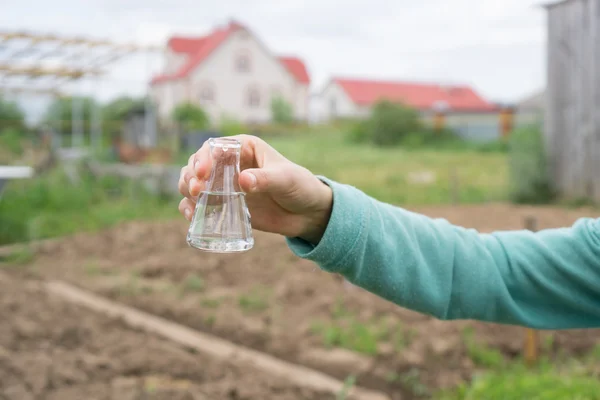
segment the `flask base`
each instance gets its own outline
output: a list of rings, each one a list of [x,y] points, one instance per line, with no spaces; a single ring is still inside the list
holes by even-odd
[[[245,252],[253,248],[254,243],[253,239],[244,240],[240,239],[218,239],[208,238],[188,237],[187,242],[190,247],[203,251],[217,253],[238,253]]]

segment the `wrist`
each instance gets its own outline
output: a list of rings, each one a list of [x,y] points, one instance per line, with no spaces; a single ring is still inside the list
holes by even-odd
[[[308,214],[306,218],[305,228],[303,233],[298,237],[314,245],[318,244],[322,238],[328,225],[331,215],[333,204],[333,191],[329,186],[320,180],[318,180],[319,187],[316,204],[313,211]]]

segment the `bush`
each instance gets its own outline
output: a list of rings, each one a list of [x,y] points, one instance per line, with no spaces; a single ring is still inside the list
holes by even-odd
[[[422,130],[419,114],[414,110],[403,105],[394,103],[387,101],[381,101],[375,105],[368,125],[369,131],[368,135],[374,144],[380,146],[398,145],[405,136],[411,133]]]
[[[210,124],[209,118],[202,108],[194,104],[189,103],[185,103],[177,106],[173,111],[173,120],[180,124],[186,131],[203,130],[208,128]]]
[[[241,122],[234,118],[230,116],[224,115],[221,120],[220,127],[221,134],[224,136],[233,136],[243,134],[247,131],[245,126]]]
[[[277,97],[272,100],[271,105],[271,110],[273,121],[278,124],[285,124],[283,125],[291,124],[294,120],[293,110],[290,104],[280,97]]]
[[[392,146],[400,144],[405,137],[413,133],[422,131],[423,128],[421,124],[418,112],[404,105],[384,100],[377,103],[374,107],[370,116],[367,120],[354,122],[348,130],[347,136],[349,141],[356,143],[370,142],[378,146]]]
[[[20,156],[22,155],[24,150],[22,143],[22,133],[16,129],[10,128],[6,128],[0,132],[0,146],[8,149],[10,153]]]
[[[542,132],[540,127],[530,127],[528,128],[520,128],[512,133],[509,143],[509,170],[511,191],[510,196],[513,202],[520,203],[538,204],[547,203],[554,199],[554,193],[552,189],[548,172]]]

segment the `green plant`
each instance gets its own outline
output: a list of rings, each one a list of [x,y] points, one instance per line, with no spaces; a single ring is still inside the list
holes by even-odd
[[[343,387],[337,395],[335,400],[345,400],[347,399],[351,389],[355,386],[356,382],[356,376],[354,375],[349,375],[344,381]]]
[[[418,112],[411,108],[401,104],[384,100],[377,103],[374,107],[368,123],[368,136],[373,144],[380,146],[398,145],[406,135],[422,130],[420,119]]]
[[[536,204],[547,203],[553,200],[555,196],[551,184],[545,152],[542,132],[540,127],[529,127],[515,130],[511,135],[509,145],[509,160],[510,194],[512,200],[517,203],[531,203]]]
[[[317,322],[312,325],[312,331],[321,335],[324,345],[329,348],[336,347],[344,348],[361,353],[372,355],[376,355],[378,348],[378,343],[381,339],[383,335],[373,324],[364,324],[350,317],[341,321],[325,322]]]
[[[473,328],[466,328],[463,332],[463,337],[467,350],[468,355],[475,364],[482,367],[491,368],[501,368],[507,363],[503,355],[499,350],[491,348],[479,343],[475,340]]]
[[[0,96],[0,131],[7,129],[15,130],[19,131],[25,129],[25,116],[23,112],[19,106],[14,102],[8,101],[4,99]]]
[[[600,381],[596,378],[579,371],[561,371],[556,368],[530,369],[520,364],[513,364],[510,368],[494,372],[489,372],[474,378],[472,382],[463,384],[455,389],[439,392],[433,398],[437,400],[477,400],[481,399],[490,400],[520,399],[535,400],[561,400],[565,399],[582,400],[600,400]]]
[[[275,123],[286,125],[292,123],[294,120],[293,110],[290,104],[281,97],[274,97],[271,103],[271,108],[272,118]]]
[[[14,128],[4,128],[0,133],[0,147],[3,147],[7,149],[12,153],[19,156],[23,154],[24,150],[22,141],[24,136],[22,132]]]
[[[0,257],[0,265],[4,264],[11,266],[19,266],[27,264],[33,261],[36,256],[29,246],[24,246],[15,249],[5,256]]]
[[[426,385],[422,383],[420,376],[420,371],[416,368],[411,368],[410,370],[400,375],[400,380],[405,387],[410,390],[413,395],[418,397],[422,397],[430,395],[430,391]]]
[[[210,299],[206,298],[208,299],[203,299],[201,300],[201,304],[203,307],[210,308],[217,308],[221,305],[222,301],[222,299]]]
[[[184,280],[183,285],[183,287],[184,291],[189,292],[200,292],[204,290],[205,288],[205,284],[203,279],[199,276],[195,274],[191,274]]]
[[[173,120],[180,124],[182,128],[189,131],[198,130],[203,130],[208,128],[210,124],[209,117],[200,106],[190,103],[183,103],[174,108],[172,116]]]
[[[233,136],[243,134],[247,132],[246,127],[239,121],[233,117],[227,115],[223,115],[219,126],[222,136]]]
[[[266,288],[258,286],[253,288],[247,293],[240,295],[238,299],[238,304],[244,311],[249,312],[258,312],[263,311],[267,309],[269,304],[269,290]]]

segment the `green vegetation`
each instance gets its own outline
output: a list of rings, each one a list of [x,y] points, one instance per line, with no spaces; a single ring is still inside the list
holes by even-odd
[[[290,104],[281,97],[277,97],[272,100],[271,105],[271,111],[273,120],[276,124],[280,124],[284,125],[292,123],[294,120],[293,110]]]
[[[5,266],[10,266],[12,267],[17,266],[21,266],[29,263],[33,261],[35,257],[34,253],[28,246],[24,246],[15,249],[8,254],[4,256],[0,257],[0,267]]]
[[[247,133],[247,127],[235,118],[231,116],[227,115],[223,115],[220,122],[219,127],[220,131],[223,136],[233,136]]]
[[[7,130],[12,130],[21,131],[25,129],[25,119],[23,111],[20,108],[15,102],[8,101],[4,99],[0,96],[0,132]]]
[[[186,131],[203,130],[208,128],[210,124],[209,118],[205,111],[200,107],[194,104],[188,103],[178,105],[174,110],[172,118]]]
[[[554,199],[554,195],[551,185],[545,152],[542,132],[539,127],[532,127],[518,129],[511,134],[509,156],[510,196],[513,201],[519,203],[530,203],[537,204],[550,202]]]
[[[344,307],[342,303],[338,301],[331,310],[331,319],[323,321],[318,321],[312,324],[312,332],[321,336],[325,346],[329,348],[338,347],[370,355],[374,355],[378,353],[379,344],[383,342],[392,342],[396,351],[402,350],[407,344],[408,340],[401,328],[398,324],[390,324],[383,320],[375,319],[365,322],[359,321],[356,316]]]
[[[460,151],[442,151],[425,147],[417,149],[400,147],[379,148],[365,144],[348,143],[341,132],[320,132],[296,135],[292,138],[276,137],[269,139],[269,143],[288,158],[308,168],[313,172],[354,186],[379,200],[398,205],[447,204],[452,202],[455,195],[460,203],[476,203],[488,201],[504,201],[508,199],[508,170],[506,154],[498,151],[484,152],[477,149],[464,149]],[[457,185],[453,183],[453,173],[456,177]]]
[[[498,350],[479,343],[476,341],[473,329],[472,328],[468,328],[463,331],[463,339],[467,348],[467,352],[472,361],[478,366],[489,368],[501,368],[507,363],[502,353]]]
[[[439,400],[477,400],[481,399],[492,400],[518,400],[522,399],[535,400],[561,400],[566,399],[589,400],[600,400],[600,380],[588,373],[583,369],[570,365],[564,370],[551,366],[544,365],[530,370],[520,363],[514,363],[509,368],[494,372],[489,372],[475,378],[471,383],[463,384],[459,388],[439,393],[435,398]]]
[[[356,382],[356,376],[354,375],[349,375],[344,381],[343,387],[337,395],[335,400],[346,400],[348,397],[350,390],[355,386]]]
[[[184,280],[183,284],[183,288],[185,292],[200,292],[204,291],[205,288],[205,284],[203,279],[199,276],[195,274],[191,274]]]
[[[239,306],[241,307],[243,311],[252,313],[253,312],[260,312],[266,310],[269,306],[270,291],[268,288],[260,286],[256,286],[246,293],[239,296],[238,301]]]
[[[83,231],[92,231],[105,228],[119,222],[135,219],[152,219],[177,216],[177,199],[170,200],[156,195],[150,195],[139,183],[115,178],[94,178],[82,171],[79,183],[71,183],[64,173],[57,171],[49,175],[41,176],[35,179],[10,182],[0,201],[0,244],[5,244],[61,236]]]
[[[406,136],[413,133],[422,131],[423,129],[418,112],[409,107],[388,101],[381,101],[375,105],[369,118],[355,123],[353,127],[349,132],[348,139],[353,142],[358,143],[371,143],[378,146],[391,146],[400,144]]]
[[[23,133],[15,128],[6,128],[0,131],[0,148],[4,148],[14,155],[18,156],[22,155],[24,151],[23,142]]]
[[[211,309],[217,308],[221,305],[222,301],[222,299],[212,299],[206,298],[208,299],[202,299],[201,301],[201,305],[204,307],[209,308],[213,308]]]

